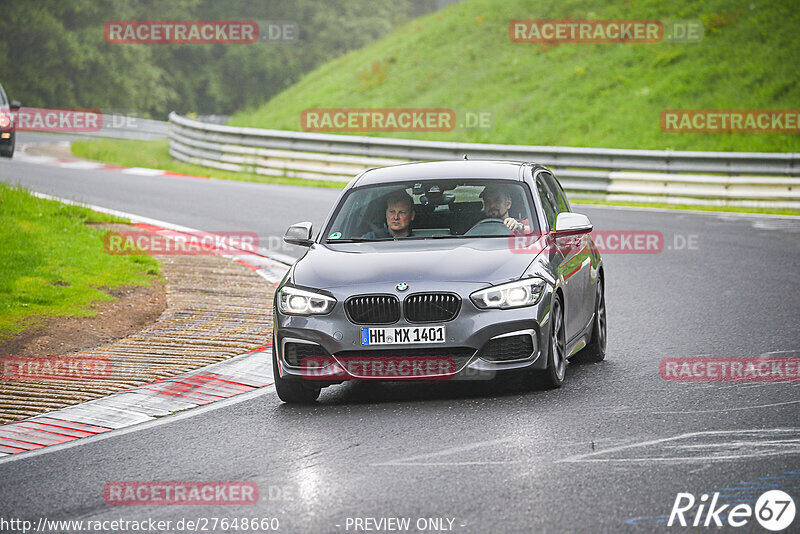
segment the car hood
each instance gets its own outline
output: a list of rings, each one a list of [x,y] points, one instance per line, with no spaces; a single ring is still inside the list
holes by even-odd
[[[536,254],[511,252],[508,239],[490,238],[465,240],[420,240],[328,245],[315,244],[295,265],[293,274],[294,284],[322,289],[353,285],[385,282],[393,284],[414,281],[443,282],[452,281],[496,283],[519,278],[533,260]]]

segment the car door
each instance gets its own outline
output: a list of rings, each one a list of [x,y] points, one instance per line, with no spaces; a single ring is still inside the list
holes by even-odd
[[[567,341],[569,341],[581,332],[588,322],[586,315],[586,296],[591,268],[590,257],[585,253],[588,242],[585,236],[571,236],[557,239],[558,261],[557,273],[562,282],[564,294],[565,325]],[[555,229],[555,220],[559,212],[570,212],[570,207],[565,195],[553,176],[545,171],[540,171],[536,177],[536,185],[550,229]]]

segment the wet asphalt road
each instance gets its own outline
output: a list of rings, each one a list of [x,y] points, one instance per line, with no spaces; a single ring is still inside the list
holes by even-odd
[[[599,230],[659,230],[664,236],[664,251],[658,254],[605,254],[610,351],[604,363],[569,366],[565,387],[555,391],[534,391],[517,375],[490,382],[379,384],[356,383],[325,389],[317,406],[282,406],[272,387],[211,406],[38,454],[0,460],[0,518],[91,520],[170,520],[191,519],[221,517],[278,518],[281,532],[366,532],[354,527],[356,518],[410,518],[409,532],[603,532],[671,530],[664,525],[678,492],[720,494],[720,503],[753,502],[765,489],[781,489],[800,499],[800,382],[678,382],[662,380],[658,365],[663,358],[697,356],[754,357],[768,353],[800,357],[800,219],[581,207]],[[210,231],[257,231],[265,239],[282,234],[289,222],[312,220],[318,228],[339,192],[332,190],[181,178],[129,176],[116,171],[84,171],[0,160],[0,180],[43,192]],[[109,506],[102,497],[105,483],[124,480],[253,481],[260,487],[259,503],[247,506]],[[746,526],[722,531],[765,532],[752,518]],[[301,249],[280,250],[296,257]]]

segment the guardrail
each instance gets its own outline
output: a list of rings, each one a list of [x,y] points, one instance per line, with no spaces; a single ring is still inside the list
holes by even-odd
[[[127,115],[123,115],[103,112],[102,116],[103,126],[98,132],[82,132],[81,135],[125,139],[136,139],[145,140],[162,139],[167,137],[169,125],[168,121],[149,119]],[[204,115],[195,117],[195,120],[206,123],[223,124],[229,119],[230,115]]]
[[[465,153],[471,159],[523,160],[540,163],[553,169],[563,186],[574,196],[600,196],[613,200],[649,201],[688,204],[800,208],[800,153],[699,152],[556,147],[444,142],[312,133],[225,126],[188,119],[173,112],[169,117],[169,151],[173,158],[200,165],[230,171],[321,180],[348,181],[356,174],[368,168],[412,161],[462,159]]]
[[[161,121],[125,115],[119,115],[111,113],[103,113],[102,117],[103,121],[103,125],[101,129],[95,132],[82,132],[80,135],[95,137],[148,140],[165,138],[168,134],[168,123],[165,121]]]

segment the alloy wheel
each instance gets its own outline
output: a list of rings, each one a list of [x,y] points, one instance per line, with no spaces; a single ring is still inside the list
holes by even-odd
[[[564,330],[563,315],[561,309],[561,304],[559,300],[555,300],[552,311],[551,351],[553,364],[555,373],[559,381],[564,379],[566,368],[566,352]]]

